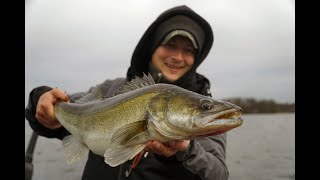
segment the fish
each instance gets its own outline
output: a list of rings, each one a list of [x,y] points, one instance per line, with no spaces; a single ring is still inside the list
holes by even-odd
[[[114,96],[106,98],[95,98],[102,96],[100,91],[84,97],[73,103],[60,101],[55,104],[55,114],[58,121],[71,133],[62,140],[63,150],[68,163],[72,163],[81,159],[90,150],[94,153],[103,157],[105,162],[110,166],[115,167],[133,158],[143,151],[149,141],[156,140],[165,143],[174,140],[190,140],[201,137],[220,134],[240,126],[243,122],[241,116],[242,112],[242,108],[234,104],[207,96],[202,95],[172,84],[160,83],[155,83],[151,75],[143,74],[143,77],[138,77],[128,82],[118,90]]]

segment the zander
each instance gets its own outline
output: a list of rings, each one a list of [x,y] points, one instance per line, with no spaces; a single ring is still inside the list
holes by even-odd
[[[241,117],[242,109],[236,105],[199,94],[171,84],[155,83],[150,74],[139,79],[139,77],[129,82],[113,97],[91,100],[84,98],[75,103],[63,102],[56,103],[55,108],[56,117],[60,122],[71,134],[63,139],[63,146],[68,162],[70,163],[80,159],[87,153],[89,149],[94,153],[99,155],[104,156],[106,163],[114,167],[119,165],[133,158],[145,148],[148,141],[155,140],[163,142],[174,140],[178,140],[193,139],[200,136],[208,136],[223,133],[241,125],[243,121]]]

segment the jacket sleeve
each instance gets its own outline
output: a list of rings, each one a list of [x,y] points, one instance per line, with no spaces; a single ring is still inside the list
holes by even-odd
[[[191,141],[188,149],[184,152],[178,152],[176,155],[178,160],[182,162],[184,167],[193,173],[198,175],[204,180],[227,180],[229,176],[229,172],[227,168],[225,160],[226,156],[226,133],[223,134],[196,139]]]

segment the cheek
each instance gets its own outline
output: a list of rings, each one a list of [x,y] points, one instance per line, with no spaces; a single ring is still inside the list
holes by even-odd
[[[155,58],[157,57],[152,56],[152,62],[151,60],[153,67],[154,65],[154,67],[159,69],[160,64],[159,63],[159,59]]]
[[[190,67],[193,66],[194,62],[194,58],[192,57],[187,57],[189,58],[185,58],[185,61],[186,65]]]
[[[162,68],[160,67],[162,66],[164,62],[163,61],[165,58],[165,54],[161,48],[157,48],[153,54],[152,56],[152,60],[151,60],[154,66],[158,68]]]
[[[158,68],[159,69],[161,67],[162,61],[160,57],[155,54],[152,56],[152,61],[151,61],[154,67]]]

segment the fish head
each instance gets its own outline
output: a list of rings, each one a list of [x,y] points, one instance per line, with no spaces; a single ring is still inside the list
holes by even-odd
[[[172,91],[171,96],[169,100],[166,109],[165,113],[166,117],[166,121],[170,127],[174,128],[178,131],[180,130],[188,133],[192,137],[212,135],[220,134],[230,130],[241,125],[243,121],[241,117],[242,112],[242,108],[229,102],[223,101],[209,97],[196,93],[183,89],[178,88]]]

